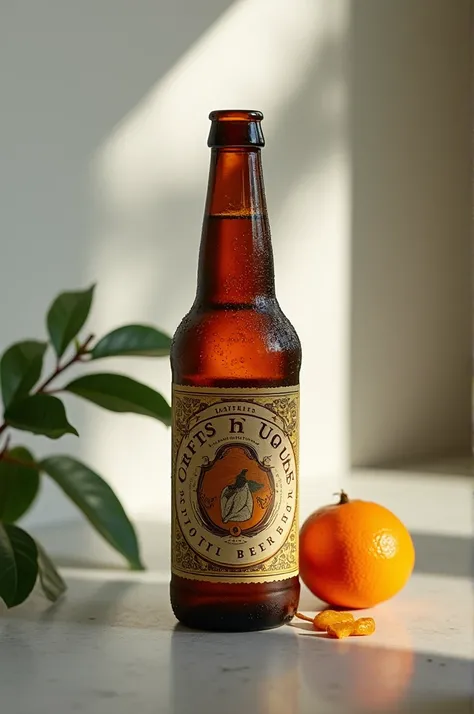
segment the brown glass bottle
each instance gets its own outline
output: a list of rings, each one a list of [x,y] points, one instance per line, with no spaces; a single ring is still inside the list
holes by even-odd
[[[298,391],[301,351],[298,336],[278,304],[275,293],[273,257],[262,174],[261,149],[264,145],[260,111],[212,111],[208,146],[212,148],[209,180],[200,251],[197,292],[194,304],[176,331],[171,352],[173,387],[173,524],[171,602],[176,617],[185,625],[196,628],[233,631],[267,629],[289,621],[296,612],[299,596],[297,568],[297,487]]]

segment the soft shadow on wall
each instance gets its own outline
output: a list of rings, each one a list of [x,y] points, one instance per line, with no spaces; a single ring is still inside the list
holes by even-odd
[[[172,332],[192,301],[208,164],[208,110],[217,107],[248,106],[262,109],[266,113],[264,162],[280,299],[304,342],[301,467],[303,487],[324,475],[344,473],[348,462],[350,221],[351,186],[350,143],[356,158],[353,226],[356,248],[352,261],[353,286],[352,403],[364,406],[364,412],[352,411],[352,424],[365,430],[357,438],[367,454],[385,422],[383,405],[371,385],[394,385],[385,362],[370,352],[382,346],[379,305],[384,294],[373,274],[379,234],[395,246],[398,233],[382,219],[388,204],[391,212],[414,208],[402,183],[389,182],[382,168],[408,153],[394,152],[388,139],[401,136],[393,109],[405,98],[397,78],[398,58],[420,45],[431,105],[414,105],[434,120],[420,151],[440,168],[427,149],[437,131],[441,133],[446,181],[459,175],[446,156],[451,71],[462,55],[443,57],[443,39],[461,37],[460,53],[465,45],[462,20],[468,0],[422,2],[294,0],[290,13],[287,0],[204,0],[198,4],[182,0],[170,4],[147,0],[94,3],[66,4],[53,0],[41,6],[21,0],[5,9],[0,30],[2,113],[0,192],[3,240],[0,273],[4,295],[16,295],[15,310],[3,308],[2,343],[37,335],[50,297],[61,289],[100,280],[93,326],[98,333],[125,321],[150,321]],[[119,417],[73,402],[67,406],[83,440],[66,445],[113,482],[130,511],[167,519],[169,498],[169,434],[159,425],[137,417]],[[127,372],[169,394],[169,366],[166,360],[127,363]],[[74,514],[60,495],[50,490],[32,517],[47,522]],[[442,177],[424,198],[427,216],[438,201],[444,185]],[[416,52],[406,77],[412,99],[420,80]],[[375,195],[383,198],[374,204],[369,176],[382,179]],[[450,247],[446,259],[463,261],[465,245],[458,252]],[[452,89],[456,112],[462,105],[457,81]],[[447,194],[465,200],[454,179]],[[349,127],[349,85],[356,107]],[[464,310],[458,324],[452,320],[451,330],[463,330]],[[459,220],[449,210],[440,225]],[[454,375],[457,396],[465,377]],[[426,231],[417,251],[426,250]],[[462,282],[449,295],[466,290]],[[348,56],[350,42],[355,44],[355,55]],[[384,85],[384,73],[390,71],[391,81]],[[44,450],[65,449],[62,443]],[[123,368],[115,361],[105,368]]]
[[[267,191],[273,229],[280,299],[305,343],[302,418],[308,435],[302,439],[302,465],[308,480],[344,467],[346,456],[346,378],[348,234],[348,172],[345,135],[345,54],[349,1],[296,0],[289,13],[286,0],[247,0],[162,3],[140,0],[132,6],[126,2],[66,4],[54,0],[40,7],[22,0],[6,9],[0,31],[3,125],[0,176],[4,239],[0,275],[5,295],[15,295],[15,311],[3,312],[2,339],[5,345],[26,335],[40,337],[45,308],[57,291],[99,280],[91,328],[99,333],[127,321],[153,322],[172,332],[192,301],[208,164],[208,110],[217,107],[257,107],[265,112]],[[110,480],[132,514],[144,511],[168,518],[169,486],[169,432],[139,417],[117,417],[71,401],[67,408],[83,439],[44,445],[44,452],[64,450],[77,454]],[[30,520],[43,523],[73,517],[76,512],[53,487],[47,487]],[[140,379],[169,394],[169,365],[165,360],[127,364]],[[118,361],[105,368],[123,369]],[[35,453],[42,452],[35,437]]]
[[[472,26],[470,1],[358,0],[352,3],[350,82],[351,92],[352,214],[351,363],[351,461],[355,466],[380,466],[410,460],[471,453],[472,300],[471,295],[471,231],[472,211],[470,150],[472,113],[470,95]]]
[[[93,157],[91,178],[95,210],[92,220],[87,277],[101,276],[100,299],[95,319],[98,333],[121,322],[138,320],[158,323],[172,333],[194,298],[198,249],[209,159],[206,141],[209,128],[208,112],[215,107],[259,108],[266,113],[264,167],[275,252],[279,297],[284,308],[295,324],[305,346],[303,385],[301,456],[303,483],[346,467],[348,211],[349,192],[346,135],[346,39],[349,3],[345,0],[333,2],[297,0],[289,13],[286,1],[237,0],[221,15],[161,78],[157,72],[154,85],[138,103],[133,103]],[[102,472],[108,471],[131,511],[167,520],[169,516],[169,434],[157,425],[134,417],[117,419],[112,415],[95,411],[84,430],[85,457]],[[126,364],[138,378],[169,393],[169,363],[144,361]],[[120,361],[110,366],[120,371]]]
[[[231,0],[203,0],[197,4],[182,0],[171,3],[141,0],[132,4],[126,0],[67,2],[52,0],[40,3],[23,0],[2,4],[0,28],[0,85],[2,98],[0,144],[0,184],[1,242],[0,281],[2,287],[0,348],[26,337],[42,338],[45,334],[44,314],[55,293],[99,280],[96,305],[107,299],[104,270],[94,259],[94,215],[91,192],[91,163],[97,151],[119,121],[142,99],[154,84],[172,68],[182,55],[231,5]],[[86,440],[94,436],[84,428],[94,407],[71,400],[67,412],[84,439],[68,437],[58,443],[34,438],[31,442],[37,454],[63,451],[87,458]],[[31,520],[47,522],[76,516],[76,511],[53,486],[46,487]],[[135,275],[125,272],[121,288],[108,298],[112,302],[134,290]],[[113,474],[113,459],[103,465],[106,478]],[[156,304],[153,322],[160,322],[163,310]],[[113,317],[119,324],[127,316],[117,315]],[[137,310],[135,317],[140,320],[147,316]]]

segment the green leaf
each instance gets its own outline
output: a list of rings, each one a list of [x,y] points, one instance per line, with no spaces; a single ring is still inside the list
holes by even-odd
[[[133,527],[120,502],[108,484],[96,473],[80,462],[68,456],[53,456],[43,460],[39,466],[52,478],[71,500],[80,508],[84,515],[109,544],[125,557],[134,569],[143,569],[140,559],[138,541]]]
[[[248,480],[247,482],[250,490],[251,492],[255,492],[259,490],[263,487],[263,484],[257,482],[252,480]]]
[[[48,312],[47,317],[47,325],[50,338],[59,359],[62,356],[69,345],[74,339],[83,326],[89,314],[92,303],[94,289],[94,285],[87,290],[74,292],[65,292],[61,294],[55,299]]]
[[[39,486],[39,470],[34,465],[34,459],[31,453],[25,448],[20,446],[6,452],[0,463],[0,522],[7,523],[14,523],[29,509],[37,494]],[[28,466],[8,461],[9,458],[21,461],[32,466]]]
[[[6,422],[14,428],[55,439],[69,433],[78,435],[77,431],[68,421],[63,403],[56,397],[44,394],[30,395],[23,400],[13,403],[6,411],[4,417]]]
[[[25,601],[33,589],[38,575],[37,550],[35,542],[26,532],[14,525],[0,523],[0,597],[9,609]]]
[[[40,582],[44,593],[48,599],[55,603],[64,592],[68,588],[51,560],[40,544],[36,542],[38,553],[38,563]]]
[[[155,418],[169,426],[171,422],[171,408],[163,396],[151,388],[128,377],[118,374],[109,374],[102,373],[83,376],[68,384],[64,389],[111,411],[135,413]]]
[[[114,356],[138,356],[159,357],[168,355],[171,347],[171,338],[167,335],[159,331],[152,327],[143,325],[127,325],[113,331],[101,339],[96,345],[91,352],[91,359],[96,359]]]
[[[41,375],[44,354],[47,347],[46,343],[33,340],[27,340],[13,345],[6,350],[0,361],[0,377],[3,400],[5,408],[15,399],[27,395],[30,390],[36,383]]]

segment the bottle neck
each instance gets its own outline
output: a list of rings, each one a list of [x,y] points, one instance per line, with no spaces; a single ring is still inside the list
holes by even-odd
[[[199,304],[218,306],[237,305],[255,305],[275,298],[274,271],[270,232],[266,206],[260,148],[233,148],[212,148],[208,189],[201,241],[198,276],[197,300]]]

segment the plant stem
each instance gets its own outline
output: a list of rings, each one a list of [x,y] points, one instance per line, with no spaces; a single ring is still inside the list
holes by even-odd
[[[55,369],[50,376],[45,379],[36,389],[33,394],[45,393],[45,389],[60,375],[67,369],[74,364],[81,361],[83,356],[87,354],[89,345],[95,337],[91,333],[84,342],[78,346],[73,356],[62,365],[58,363]],[[8,447],[9,439],[7,439],[5,447],[0,452],[0,460],[8,460],[15,463],[20,463],[18,460],[11,460],[5,453]],[[9,427],[9,423],[5,421],[0,424],[0,436]],[[27,466],[30,465],[21,461],[21,465]]]
[[[90,334],[83,344],[78,347],[74,355],[66,362],[62,365],[59,364],[54,371],[44,382],[40,384],[35,393],[43,393],[46,387],[69,367],[81,360],[82,356],[87,353],[87,348],[92,340],[94,339],[94,335]]]
[[[39,464],[31,461],[27,461],[10,456],[3,452],[0,456],[0,461],[5,461],[3,462],[9,463],[20,466],[37,470],[41,470]]]
[[[9,447],[11,439],[11,435],[7,435],[5,442],[0,452],[0,461],[4,455],[7,451]]]

